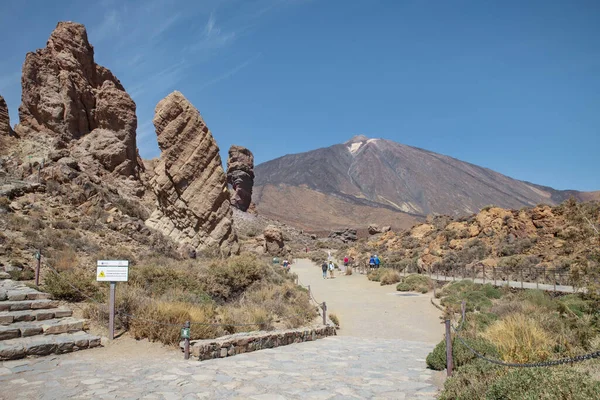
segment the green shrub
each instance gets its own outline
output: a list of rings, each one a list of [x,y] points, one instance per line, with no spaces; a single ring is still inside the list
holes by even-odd
[[[446,369],[446,342],[444,338],[426,358],[427,367],[434,370],[442,370]],[[456,368],[469,363],[475,359],[476,355],[474,354],[458,340],[453,337],[452,346],[454,367]],[[480,338],[477,339],[463,338],[466,343],[481,354],[493,357],[498,357],[498,353],[495,347],[487,340]]]
[[[531,290],[525,290],[519,293],[519,298],[528,302],[536,306],[544,308],[550,311],[553,311],[557,309],[557,303],[545,292],[541,290],[533,289]]]
[[[589,314],[594,312],[594,308],[592,302],[588,300],[583,299],[580,295],[576,294],[572,294],[561,297],[558,302],[559,309],[564,310],[563,306],[567,308],[579,317],[583,316],[585,314]]]
[[[43,283],[43,289],[52,295],[54,299],[78,302],[86,300],[89,297],[99,300],[103,299],[103,294],[99,289],[95,282],[90,279],[85,279],[82,275],[82,271],[75,269],[69,269],[58,274],[52,271],[49,272],[45,275]]]
[[[9,274],[12,280],[19,281],[23,281],[30,280],[34,279],[35,275],[35,271],[29,268],[24,268],[21,270],[17,269],[9,271]]]
[[[432,287],[432,281],[426,276],[417,274],[413,274],[403,278],[401,283],[396,286],[397,291],[416,291],[422,293],[427,293]]]
[[[498,376],[504,369],[483,360],[478,359],[461,367],[454,371],[453,376],[446,380],[443,391],[440,395],[439,400],[452,400],[456,399],[467,400],[480,400],[485,398],[485,394],[489,386]]]
[[[569,369],[569,367],[556,368],[534,368],[512,369],[505,375],[501,376],[490,385],[485,398],[491,400],[521,399],[526,400],[552,400],[556,399],[567,400],[584,400],[600,398],[600,383],[591,379],[589,375]]]

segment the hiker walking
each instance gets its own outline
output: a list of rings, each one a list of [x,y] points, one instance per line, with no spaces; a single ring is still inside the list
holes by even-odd
[[[376,254],[374,257],[375,264],[375,268],[379,268],[381,262],[378,256]]]
[[[369,263],[369,267],[371,270],[375,268],[375,263],[376,265],[375,259],[376,258],[372,255],[369,260],[368,265]]]
[[[330,261],[329,264],[328,269],[329,267],[330,278],[334,279],[334,271],[335,267],[333,261]]]
[[[322,269],[323,279],[327,279],[327,274],[328,266],[326,262],[323,262],[322,267]]]

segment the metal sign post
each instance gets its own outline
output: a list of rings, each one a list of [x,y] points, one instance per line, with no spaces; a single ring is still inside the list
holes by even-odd
[[[96,274],[98,282],[110,282],[109,307],[109,340],[113,340],[114,336],[115,299],[116,285],[117,282],[127,282],[128,280],[129,261],[125,260],[97,260],[97,270]]]

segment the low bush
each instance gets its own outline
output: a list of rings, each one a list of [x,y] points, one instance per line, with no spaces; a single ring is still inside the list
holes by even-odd
[[[340,327],[340,323],[339,319],[337,315],[333,313],[330,313],[328,316],[332,323],[333,322],[335,324],[336,328],[338,328]]]
[[[401,278],[400,274],[396,271],[391,269],[387,269],[382,275],[381,273],[380,281],[380,285],[389,285],[394,284],[400,282]]]
[[[432,283],[431,279],[426,276],[417,274],[413,274],[403,278],[401,283],[396,286],[397,291],[414,291],[422,293],[427,293],[432,287]]]
[[[524,363],[542,361],[547,360],[551,353],[553,342],[550,336],[540,325],[535,319],[519,313],[507,316],[503,319],[495,322],[483,333],[483,337],[495,344],[503,359],[509,362]]]
[[[491,383],[497,378],[499,374],[503,373],[504,369],[483,360],[478,359],[457,369],[449,379],[447,379],[444,385],[444,389],[440,395],[439,400],[453,400],[457,399],[466,400],[478,400],[485,399],[486,392]]]
[[[43,283],[43,290],[51,294],[54,299],[78,302],[86,300],[89,297],[102,301],[104,296],[94,280],[84,278],[85,272],[78,268],[73,268],[63,271],[58,274],[52,271],[47,272],[44,276]],[[96,276],[92,272],[91,276]]]
[[[454,367],[457,368],[471,362],[478,357],[472,352],[457,339],[453,337],[452,344],[452,350]],[[432,352],[428,354],[426,361],[427,367],[434,370],[442,370],[446,369],[446,343],[445,339],[438,343]],[[471,347],[481,354],[493,357],[498,357],[498,350],[488,341],[482,338],[475,339],[469,338],[463,338],[464,341]]]
[[[567,367],[555,367],[553,368],[523,368],[510,370],[504,375],[500,375],[495,381],[491,383],[484,397],[489,400],[521,399],[550,400],[558,399],[567,400],[584,400],[600,398],[600,383],[594,380],[587,374],[571,370]]]

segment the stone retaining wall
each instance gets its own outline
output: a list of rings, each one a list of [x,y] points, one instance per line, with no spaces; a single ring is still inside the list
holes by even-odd
[[[194,341],[190,342],[190,351],[193,357],[198,357],[199,361],[210,359],[221,358],[254,351],[271,348],[308,341],[312,341],[330,336],[336,335],[336,328],[333,326],[321,326],[312,328],[302,328],[287,330],[250,332],[231,335],[218,338]]]

